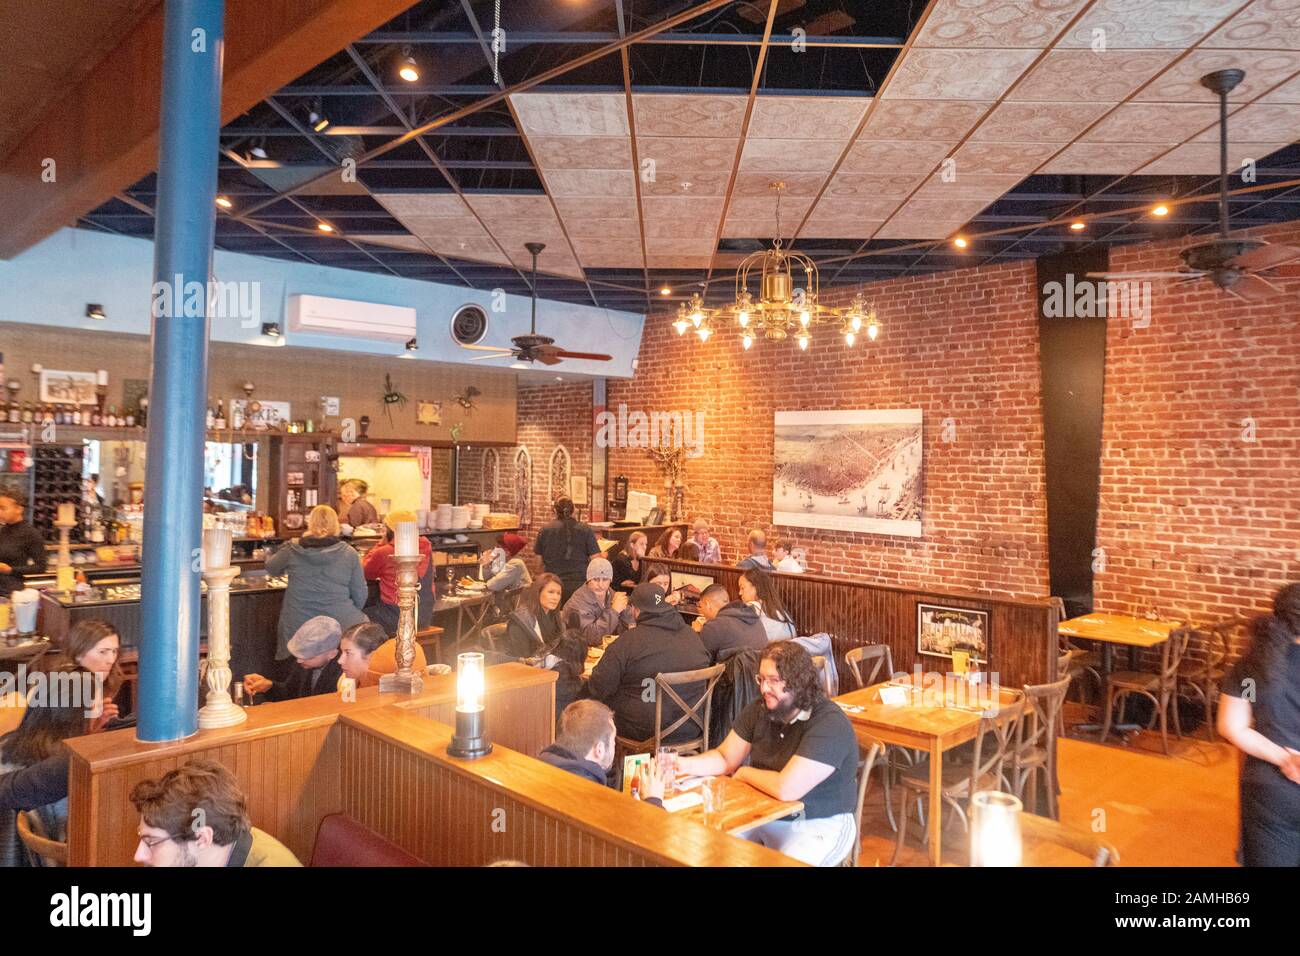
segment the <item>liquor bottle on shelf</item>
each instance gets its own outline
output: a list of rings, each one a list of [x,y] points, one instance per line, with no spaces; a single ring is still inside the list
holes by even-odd
[[[226,427],[226,422],[224,406],[224,400],[219,398],[214,420],[214,426],[216,430],[224,430]]]
[[[24,402],[22,408],[22,423],[32,423],[34,420],[34,414],[32,406],[30,402]]]
[[[8,404],[7,411],[7,422],[16,424],[21,422],[21,407],[16,400]]]
[[[244,414],[242,405],[238,404],[232,400],[231,417],[231,427],[235,430],[242,430],[244,426]]]
[[[99,406],[97,405],[92,413],[92,417],[91,421],[93,427],[102,427],[103,423],[103,415]]]
[[[215,411],[212,405],[209,403],[206,410],[206,430],[213,430],[215,426]]]
[[[115,408],[115,406],[109,405],[105,425],[110,428],[114,428],[118,427],[118,423]]]
[[[144,428],[147,424],[148,396],[142,396],[139,401],[139,410],[137,416],[137,425]]]
[[[72,425],[79,427],[83,424],[83,418],[81,408],[79,405],[74,407]]]
[[[123,419],[125,427],[135,427],[136,423],[135,414],[129,410],[125,414],[124,419]]]

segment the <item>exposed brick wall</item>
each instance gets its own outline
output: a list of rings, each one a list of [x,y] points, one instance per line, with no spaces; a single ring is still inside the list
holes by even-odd
[[[1300,579],[1300,314],[1295,292],[1257,304],[1244,303],[1207,282],[1153,285],[1151,325],[1137,329],[1132,321],[1111,321],[1108,332],[1098,545],[1104,550],[1105,569],[1095,576],[1097,608],[1140,615],[1153,608],[1159,614],[1198,622],[1261,611],[1281,584]],[[1115,248],[1110,265],[1116,271],[1175,269],[1182,242]],[[1300,245],[1300,224],[1292,223],[1251,233],[1269,241]]]
[[[680,338],[664,314],[648,319],[635,378],[609,382],[609,405],[658,411],[693,410],[704,412],[704,454],[686,465],[687,514],[711,519],[727,561],[737,560],[751,526],[790,536],[807,548],[810,571],[902,584],[999,591],[1025,596],[1047,593],[1043,463],[1033,265],[1026,263],[878,283],[870,291],[883,323],[880,339],[848,348],[832,330],[820,330],[806,353],[793,342],[758,342],[747,354],[731,331],[701,346],[693,333]],[[775,410],[923,408],[925,445],[924,537],[914,538],[776,527],[770,525]],[[663,494],[664,479],[644,449],[613,449],[609,474],[628,474],[633,488]],[[953,418],[955,442],[939,440],[945,418]],[[856,289],[843,289],[825,301],[846,300]]]
[[[687,463],[686,512],[713,520],[727,562],[736,560],[750,526],[785,534],[807,547],[811,571],[893,583],[1042,596],[1048,593],[1041,415],[1033,263],[1027,262],[881,282],[866,288],[883,320],[881,339],[849,349],[824,332],[806,354],[791,343],[760,343],[744,354],[734,334],[719,335],[702,347],[692,334],[680,339],[664,313],[648,318],[635,378],[609,381],[608,408],[697,411],[705,414],[705,454]],[[1294,297],[1249,306],[1204,284],[1154,288],[1152,323],[1145,329],[1112,319],[1108,337],[1098,542],[1106,562],[1095,578],[1097,609],[1205,621],[1263,610],[1278,585],[1300,578],[1300,327]],[[921,539],[770,527],[773,414],[777,409],[923,408],[925,414],[925,534]],[[519,436],[534,455],[534,502],[545,498],[544,462],[558,440],[567,444],[577,468],[589,468],[590,386],[566,384],[519,388]],[[664,479],[645,450],[611,448],[608,475],[629,475],[632,488],[664,495]],[[1113,270],[1174,268],[1182,242],[1115,248]],[[1257,233],[1268,240],[1300,244],[1300,225],[1290,224]],[[836,305],[858,290],[850,288],[823,293]],[[954,419],[955,442],[940,440],[945,418]],[[1242,440],[1247,417],[1254,421],[1254,443]]]

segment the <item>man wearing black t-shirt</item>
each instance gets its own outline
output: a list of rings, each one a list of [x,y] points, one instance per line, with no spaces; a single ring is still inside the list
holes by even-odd
[[[815,665],[806,650],[791,641],[768,644],[761,659],[758,680],[762,697],[743,710],[720,747],[697,756],[678,758],[679,773],[711,775],[730,774],[779,799],[803,801],[805,810],[796,817],[767,824],[745,833],[747,838],[815,866],[835,866],[850,854],[856,831],[854,823],[858,745],[852,726],[839,707],[825,696]]]

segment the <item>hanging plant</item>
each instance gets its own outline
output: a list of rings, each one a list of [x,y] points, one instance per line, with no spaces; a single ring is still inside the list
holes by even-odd
[[[386,373],[384,379],[384,391],[382,397],[383,409],[391,424],[393,424],[392,412],[393,406],[404,407],[408,400],[406,396],[397,390],[391,380],[391,375]]]

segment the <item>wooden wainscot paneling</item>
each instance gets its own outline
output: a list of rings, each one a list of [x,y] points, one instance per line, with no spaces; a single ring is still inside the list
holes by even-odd
[[[449,714],[455,703],[455,674],[427,678],[421,695],[380,694],[377,687],[358,690],[355,701],[345,702],[331,694],[249,708],[247,721],[235,727],[201,731],[181,742],[139,743],[130,729],[69,740],[72,757],[70,770],[69,853],[72,866],[132,865],[138,820],[128,798],[133,785],[142,780],[155,778],[198,756],[219,761],[234,773],[244,791],[253,824],[276,836],[304,861],[309,858],[321,817],[342,810],[339,716],[379,711]],[[517,664],[503,664],[488,669],[484,696],[494,716],[493,737],[505,745],[533,755],[553,741],[555,673]]]
[[[453,759],[446,752],[453,728],[395,707],[350,713],[340,720],[344,812],[432,865],[480,866],[504,859],[539,866],[800,866],[793,858],[675,816],[497,744],[491,754],[473,761]],[[489,707],[489,731],[495,719],[495,708]]]
[[[983,592],[924,590],[804,574],[777,574],[772,574],[782,598],[803,635],[825,632],[834,635],[835,654],[840,660],[851,647],[875,643],[888,643],[896,669],[910,671],[919,660],[923,670],[945,670],[950,664],[945,658],[922,658],[916,653],[917,603],[934,604],[988,612],[992,646],[989,670],[997,672],[1001,685],[1009,687],[1043,683],[1055,679],[1057,639],[1055,611],[1047,599],[1015,599]],[[666,560],[668,566],[693,573],[709,575],[727,587],[734,598],[738,596],[739,568]]]

